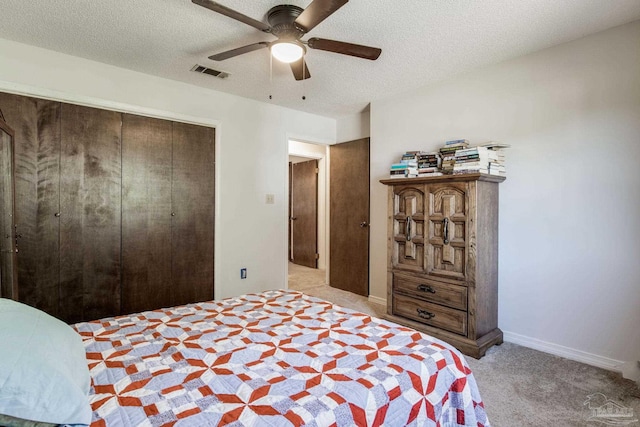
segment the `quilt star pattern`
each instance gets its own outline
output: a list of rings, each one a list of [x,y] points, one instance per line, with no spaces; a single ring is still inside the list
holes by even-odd
[[[175,426],[195,427],[216,426],[337,426],[489,426],[485,409],[472,373],[463,357],[449,345],[425,334],[297,292],[278,290],[81,323],[73,325],[83,339],[92,381],[90,400],[93,411],[92,427]]]

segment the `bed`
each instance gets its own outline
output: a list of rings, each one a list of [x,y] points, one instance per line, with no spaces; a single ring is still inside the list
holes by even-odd
[[[89,398],[92,414],[91,427],[176,426],[406,426],[489,426],[487,416],[474,378],[464,358],[447,344],[411,329],[293,291],[278,290],[81,323],[72,326],[82,338],[91,380]]]

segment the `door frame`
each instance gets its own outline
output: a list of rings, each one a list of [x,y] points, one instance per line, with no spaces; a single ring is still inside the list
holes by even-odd
[[[286,222],[286,226],[284,232],[285,251],[284,262],[286,282],[284,287],[288,290],[289,238],[288,232],[289,228],[289,181],[288,172],[289,156],[303,157],[312,160],[318,160],[318,252],[320,255],[318,262],[318,269],[325,268],[325,284],[328,283],[330,265],[329,264],[329,159],[329,149],[330,143],[311,141],[307,139],[303,139],[290,136],[287,139],[287,146],[286,155],[284,161],[286,173],[285,198],[286,202],[284,208],[283,216]],[[319,146],[325,149],[318,152],[305,149],[305,145]]]

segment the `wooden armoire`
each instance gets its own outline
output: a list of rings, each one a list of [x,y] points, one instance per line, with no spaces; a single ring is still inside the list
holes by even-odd
[[[482,357],[490,346],[502,343],[503,335],[498,326],[498,185],[505,177],[480,174],[465,174],[434,177],[388,179],[380,181],[388,186],[388,266],[387,317],[395,322],[407,325],[448,342],[464,353],[476,358]]]
[[[213,295],[214,175],[214,129],[206,127],[0,92],[0,107],[8,124],[15,130],[15,186],[19,300],[70,323],[212,299]]]

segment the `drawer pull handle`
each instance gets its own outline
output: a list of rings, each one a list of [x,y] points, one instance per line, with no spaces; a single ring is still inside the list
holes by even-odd
[[[436,292],[431,286],[422,284],[417,286],[417,290],[424,292],[427,292],[435,294]]]
[[[448,218],[444,218],[443,223],[443,236],[444,244],[448,244],[449,242],[449,220]]]
[[[411,220],[412,222],[411,216],[408,216],[406,219],[406,239],[407,241],[411,241]]]
[[[435,314],[423,309],[417,308],[417,312],[420,317],[428,320],[434,318],[435,316]]]

